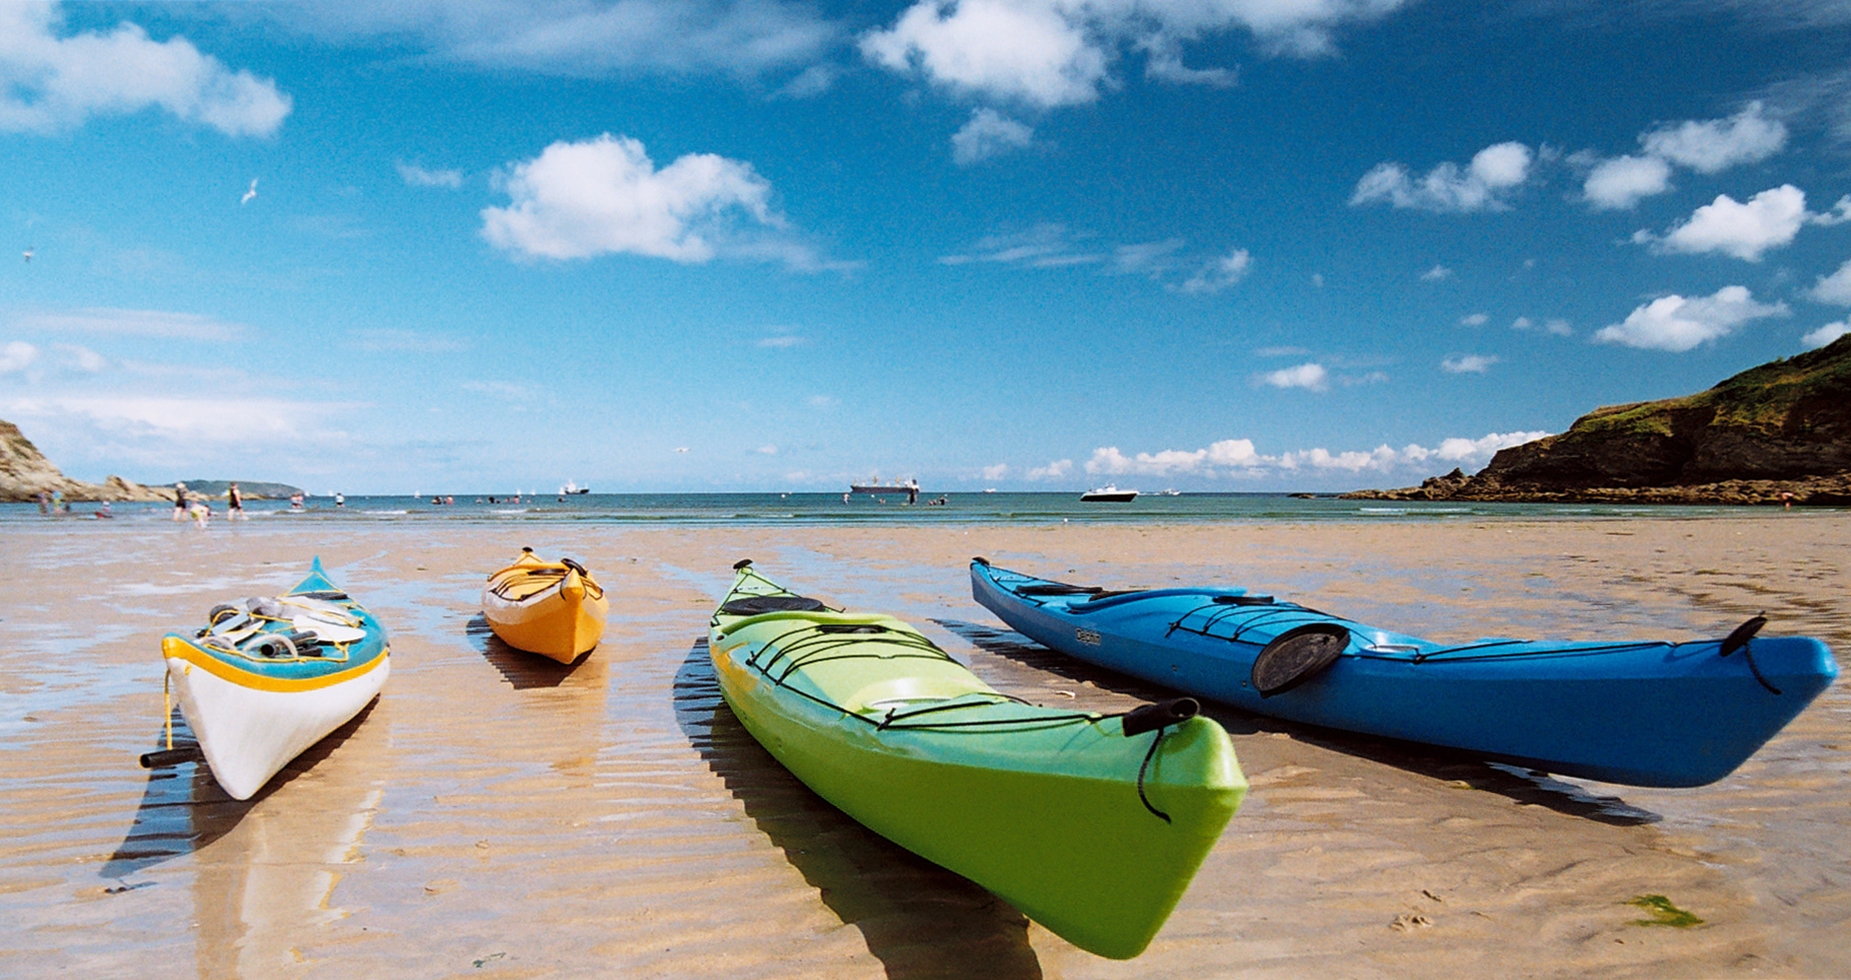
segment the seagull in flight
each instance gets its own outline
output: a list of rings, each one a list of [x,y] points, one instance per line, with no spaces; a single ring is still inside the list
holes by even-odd
[[[674,450],[678,453],[686,453],[690,451],[688,447],[679,447]]]
[[[34,256],[36,251],[35,247],[29,246],[23,253],[23,259],[26,263],[30,263]]]
[[[257,188],[258,180],[253,178],[248,189],[241,197],[240,204],[245,205],[251,200],[258,196]]]

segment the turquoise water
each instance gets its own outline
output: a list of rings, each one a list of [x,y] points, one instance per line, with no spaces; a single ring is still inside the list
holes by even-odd
[[[309,497],[304,510],[292,513],[284,501],[247,501],[246,510],[254,521],[501,522],[518,521],[687,526],[942,524],[1024,525],[1070,523],[1167,524],[1207,522],[1402,521],[1484,519],[1695,518],[1742,515],[1767,508],[1585,504],[1532,504],[1366,501],[1256,493],[1189,493],[1178,496],[1142,495],[1129,503],[1082,503],[1076,493],[951,493],[941,506],[926,503],[938,495],[922,495],[918,504],[906,505],[898,495],[884,500],[827,493],[600,494],[524,496],[519,504],[483,496],[458,496],[452,505],[432,505],[430,496],[349,496],[339,508],[329,497]],[[112,508],[116,519],[138,522],[170,519],[171,504],[119,504]],[[0,523],[47,520],[33,504],[0,504]],[[86,519],[97,505],[78,504],[68,519]],[[214,503],[214,522],[224,519],[223,500]]]

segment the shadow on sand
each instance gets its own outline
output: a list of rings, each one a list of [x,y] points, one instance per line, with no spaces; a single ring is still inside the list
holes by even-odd
[[[1485,761],[1473,756],[1433,746],[1340,731],[1249,713],[1219,702],[1206,701],[1201,710],[1235,736],[1282,732],[1297,740],[1439,780],[1463,782],[1474,789],[1500,794],[1522,804],[1535,804],[1569,815],[1618,826],[1632,826],[1660,822],[1662,815],[1631,805],[1616,797],[1596,795],[1575,784],[1515,766]],[[1057,653],[1016,632],[962,621],[940,619],[935,622],[982,649],[1030,667],[1151,702],[1176,695],[1174,691]]]
[[[516,691],[540,688],[556,688],[586,662],[592,651],[582,654],[570,664],[563,664],[546,657],[525,652],[512,647],[495,635],[484,616],[476,615],[466,625],[466,635],[484,657]]]
[[[758,828],[780,849],[833,913],[861,932],[870,952],[882,962],[891,980],[984,976],[1012,980],[1036,980],[1042,976],[1039,960],[1027,940],[1027,918],[981,887],[878,836],[809,790],[759,745],[722,700],[703,637],[691,648],[674,681],[676,719],[686,738],[741,803]]]
[[[378,701],[377,697],[350,720],[290,762],[249,800],[232,800],[218,784],[203,761],[151,771],[144,794],[127,835],[101,867],[98,877],[120,881],[147,868],[201,849],[229,833],[253,807],[339,748],[370,715]],[[172,717],[175,745],[197,743],[177,706]],[[157,732],[154,748],[165,748],[165,733]],[[141,886],[124,882],[118,891]]]

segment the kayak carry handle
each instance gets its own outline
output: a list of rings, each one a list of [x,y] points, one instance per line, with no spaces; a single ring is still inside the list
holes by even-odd
[[[1185,721],[1196,716],[1200,710],[1200,703],[1192,697],[1181,697],[1139,706],[1126,713],[1122,718],[1123,735],[1130,737]]]
[[[972,562],[987,567],[989,567],[991,563],[985,556],[973,556]]]
[[[566,568],[576,571],[582,576],[590,576],[589,570],[579,562],[569,557],[561,557],[560,562]]]
[[[745,558],[736,562],[732,567],[736,571],[745,569],[753,564],[753,560],[749,558]]]
[[[176,748],[146,753],[139,756],[139,762],[142,768],[149,769],[169,768],[190,762],[203,762],[203,754],[198,745],[189,745]]]
[[[1760,614],[1744,622],[1734,629],[1720,644],[1719,650],[1720,656],[1725,658],[1740,649],[1755,679],[1767,690],[1777,696],[1782,694],[1781,690],[1768,681],[1760,671],[1749,648],[1749,642],[1767,622],[1765,615]]]

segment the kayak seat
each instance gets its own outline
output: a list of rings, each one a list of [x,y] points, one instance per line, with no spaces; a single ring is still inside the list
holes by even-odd
[[[809,596],[783,595],[749,596],[732,600],[724,604],[719,611],[722,615],[735,616],[754,616],[772,612],[793,611],[809,612],[822,611],[827,609],[821,601]]]

